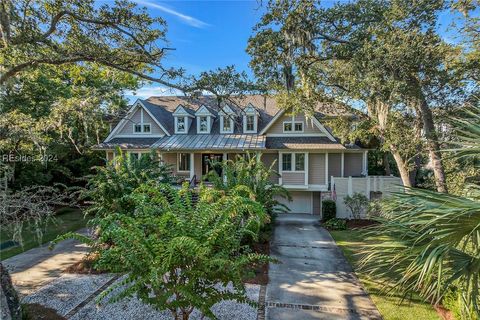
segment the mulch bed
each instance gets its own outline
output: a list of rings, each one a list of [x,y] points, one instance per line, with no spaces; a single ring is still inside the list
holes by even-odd
[[[264,263],[266,264],[256,265],[252,266],[253,271],[255,272],[255,277],[245,280],[245,282],[250,284],[267,285],[268,283],[268,275],[269,263]],[[270,254],[269,242],[268,241],[264,243],[257,243],[253,245],[253,251],[257,253],[268,255]]]
[[[106,271],[100,270],[94,268],[94,264],[97,258],[97,256],[93,255],[87,255],[81,260],[71,265],[64,270],[65,273],[74,274],[101,274],[106,273]]]
[[[452,312],[441,305],[433,305],[434,308],[440,317],[444,320],[455,320],[455,318]]]
[[[366,219],[352,219],[350,220],[346,220],[347,226],[348,229],[361,228],[369,227],[375,225],[379,223],[377,222],[372,220]]]
[[[28,320],[67,320],[66,318],[58,314],[54,309],[46,307],[40,304],[36,303],[30,304],[22,304],[24,316],[23,319]]]

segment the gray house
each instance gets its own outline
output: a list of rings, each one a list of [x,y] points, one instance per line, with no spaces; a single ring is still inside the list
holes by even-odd
[[[117,124],[102,144],[98,145],[96,149],[105,150],[107,159],[112,159],[117,146],[136,157],[155,149],[163,161],[173,165],[174,174],[184,177],[188,180],[198,180],[211,169],[211,160],[235,159],[236,155],[248,152],[261,153],[263,161],[269,166],[275,161],[280,178],[272,177],[275,182],[290,190],[293,200],[287,204],[292,212],[300,213],[319,214],[322,195],[331,191],[332,179],[346,177],[359,177],[367,175],[367,150],[355,145],[342,145],[323,124],[326,118],[340,116],[353,116],[351,110],[340,105],[326,104],[318,104],[313,117],[307,117],[303,114],[293,115],[277,107],[275,98],[261,95],[250,95],[219,106],[213,96],[189,97],[170,96],[160,97],[152,97],[145,100],[138,100],[133,104],[126,117]]]

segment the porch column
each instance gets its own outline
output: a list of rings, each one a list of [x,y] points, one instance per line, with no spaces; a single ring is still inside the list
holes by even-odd
[[[365,151],[363,152],[362,163],[362,174],[366,176],[368,175],[367,157],[367,152],[369,151]]]
[[[225,151],[223,154],[223,161],[221,162],[224,162],[228,160],[228,155]],[[228,182],[227,181],[227,177],[222,171],[223,179],[224,183]]]
[[[328,177],[329,171],[328,173],[329,161],[328,153],[329,152],[325,153],[325,176],[327,188],[328,188],[328,183],[329,183],[328,179],[329,175]]]
[[[194,175],[194,153],[190,153],[189,156],[190,154],[190,180],[193,179]]]

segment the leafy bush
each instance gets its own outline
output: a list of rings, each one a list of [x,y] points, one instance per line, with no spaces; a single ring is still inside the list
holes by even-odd
[[[92,212],[99,215],[104,215],[112,212],[130,214],[133,212],[134,208],[128,196],[132,192],[142,184],[153,181],[168,183],[172,183],[172,175],[171,166],[160,164],[154,152],[148,154],[144,154],[138,159],[126,156],[119,148],[117,151],[118,155],[111,161],[106,166],[96,167],[97,173],[88,177],[89,181],[87,185],[87,190],[84,194],[84,198],[94,203],[87,212]]]
[[[344,202],[351,212],[353,218],[356,219],[360,219],[362,215],[365,211],[368,204],[368,198],[364,195],[360,193],[354,193],[352,196],[348,195],[344,198]]]
[[[239,156],[233,161],[227,160],[217,164],[221,166],[225,179],[214,170],[210,171],[206,178],[213,183],[215,189],[220,190],[229,191],[240,185],[246,186],[250,189],[255,200],[262,204],[270,215],[280,212],[288,212],[288,208],[274,198],[278,196],[291,200],[288,190],[281,186],[271,181],[271,176],[278,176],[278,173],[274,170],[275,162],[268,168],[261,160],[261,156],[252,155],[247,153],[245,157]]]
[[[345,230],[347,229],[347,225],[345,219],[333,218],[324,223],[325,228],[326,228],[329,230]]]
[[[102,299],[117,290],[121,292],[108,301],[116,301],[125,297],[137,296],[141,300],[159,310],[170,309],[175,319],[188,319],[195,307],[208,317],[215,319],[210,307],[220,301],[229,300],[251,303],[245,295],[244,278],[251,275],[250,271],[252,264],[265,263],[271,260],[268,256],[253,253],[240,242],[246,237],[256,238],[262,225],[268,222],[269,218],[262,205],[250,198],[247,189],[241,186],[235,188],[227,195],[221,191],[200,187],[198,204],[192,201],[194,191],[185,184],[180,191],[167,184],[150,183],[141,185],[130,193],[124,195],[125,201],[131,204],[132,212],[127,214],[113,212],[96,218],[94,223],[102,229],[97,243],[93,248],[98,255],[97,268],[113,272],[126,272],[124,280],[118,283],[102,294]],[[74,237],[82,239],[79,235],[70,234],[63,237]],[[91,244],[93,240],[84,239]]]
[[[336,205],[335,201],[331,200],[323,200],[322,203],[322,218],[324,222],[328,221],[334,218],[336,218]]]
[[[367,212],[367,216],[372,219],[382,217],[383,213],[382,212],[381,200],[372,200],[368,203]]]

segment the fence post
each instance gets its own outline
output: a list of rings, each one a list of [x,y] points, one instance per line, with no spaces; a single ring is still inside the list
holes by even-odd
[[[375,192],[379,191],[377,189],[377,176],[374,176],[373,185],[373,191]]]
[[[352,180],[352,176],[349,176],[348,181],[348,195],[351,196],[352,196],[353,192]]]
[[[379,185],[380,183],[380,187],[379,187],[381,192],[383,193],[385,192],[384,187],[384,180],[382,175],[380,178]]]
[[[371,189],[370,182],[370,177],[368,176],[366,176],[366,195],[369,200],[370,198],[370,187]]]

